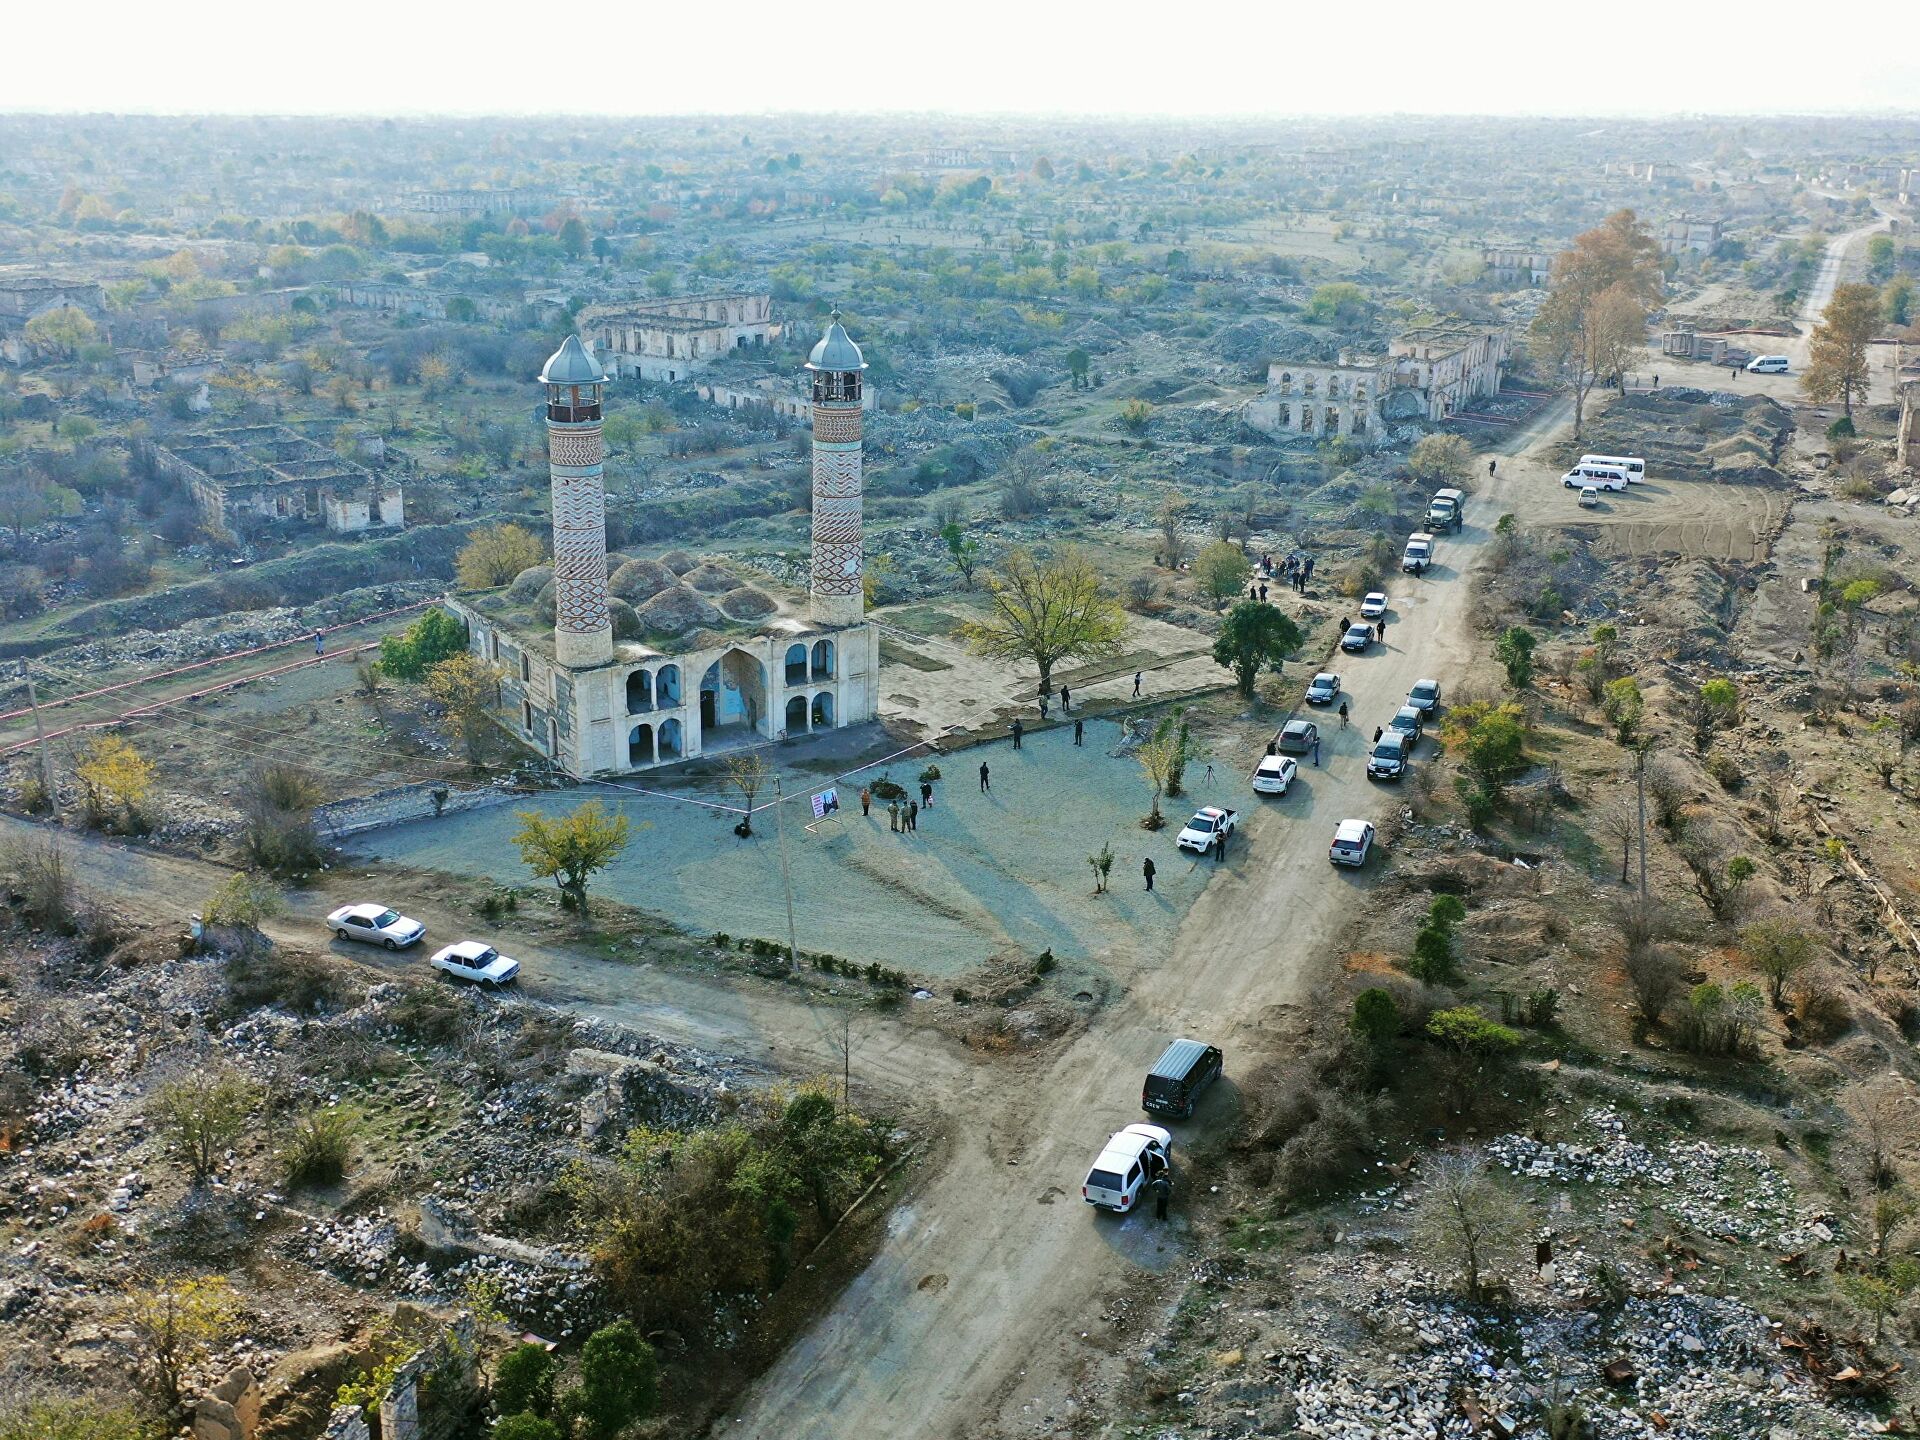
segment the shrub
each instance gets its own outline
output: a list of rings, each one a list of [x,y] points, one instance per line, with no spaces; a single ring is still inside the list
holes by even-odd
[[[221,1156],[241,1134],[251,1114],[255,1089],[242,1073],[229,1067],[200,1066],[160,1086],[148,1102],[147,1114],[160,1131],[168,1152],[186,1168],[195,1185],[211,1178]]]
[[[1361,1040],[1376,1046],[1384,1044],[1398,1034],[1400,1026],[1399,1008],[1392,994],[1383,988],[1371,987],[1356,995],[1349,1024],[1350,1031]]]
[[[1276,1165],[1276,1181],[1289,1196],[1313,1197],[1326,1193],[1356,1176],[1364,1167],[1371,1150],[1373,1130],[1371,1109],[1365,1101],[1346,1092],[1317,1086],[1304,1096],[1298,1125],[1281,1146]]]
[[[1415,938],[1412,958],[1408,965],[1409,973],[1427,984],[1441,984],[1451,982],[1457,975],[1457,964],[1453,948],[1452,934],[1449,927],[1429,923],[1421,928]]]
[[[506,1414],[496,1422],[491,1433],[491,1440],[566,1440],[563,1432],[553,1420],[528,1412]]]
[[[1731,791],[1737,789],[1743,781],[1744,774],[1738,762],[1724,751],[1716,749],[1707,754],[1705,767],[1714,780],[1726,790]]]
[[[395,1004],[390,1014],[391,1021],[405,1038],[417,1044],[432,1046],[449,1044],[461,1034],[466,1012],[458,999],[441,986],[430,984],[418,984],[407,989]]]
[[[1694,1053],[1712,1056],[1741,1056],[1753,1050],[1765,1001],[1758,987],[1742,981],[1728,990],[1713,981],[1695,986],[1675,1027],[1676,1044]]]
[[[10,1405],[0,1416],[0,1440],[159,1440],[165,1428],[151,1415],[101,1399],[49,1398]]]
[[[313,1112],[296,1123],[280,1156],[288,1185],[293,1186],[334,1184],[344,1177],[351,1156],[355,1127],[352,1116],[336,1107]]]
[[[1630,948],[1625,967],[1640,1018],[1648,1025],[1659,1025],[1668,1005],[1679,990],[1684,980],[1684,970],[1680,962],[1669,952],[1657,944],[1645,943]]]
[[[1521,1038],[1515,1031],[1489,1019],[1471,1006],[1461,1006],[1435,1012],[1427,1022],[1426,1033],[1432,1038],[1461,1053],[1485,1059],[1507,1054],[1519,1046]]]
[[[1842,992],[1830,983],[1819,982],[1802,987],[1796,995],[1795,1012],[1801,1038],[1811,1043],[1824,1043],[1844,1034],[1853,1024],[1850,1008]]]
[[[256,948],[238,950],[227,958],[224,969],[228,1010],[235,1015],[276,1004],[301,1017],[312,1017],[343,1004],[349,991],[337,967],[328,960],[297,952],[278,954]]]
[[[493,1393],[496,1410],[504,1416],[517,1416],[528,1412],[537,1417],[547,1416],[552,1410],[555,1395],[556,1367],[552,1356],[543,1345],[524,1342],[503,1355],[496,1366]]]

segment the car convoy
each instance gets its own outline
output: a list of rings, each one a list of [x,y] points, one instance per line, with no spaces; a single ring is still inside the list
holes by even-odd
[[[409,948],[425,938],[426,925],[389,907],[375,904],[353,904],[340,907],[329,914],[326,922],[337,940],[376,944],[392,952]],[[492,946],[476,940],[464,940],[443,947],[431,956],[429,966],[447,977],[497,988],[517,980],[521,962],[501,954]]]

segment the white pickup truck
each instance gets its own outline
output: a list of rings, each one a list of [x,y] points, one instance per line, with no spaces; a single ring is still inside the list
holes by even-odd
[[[1189,850],[1203,855],[1215,844],[1216,836],[1233,832],[1237,825],[1237,811],[1214,806],[1201,807],[1182,829],[1177,838],[1177,847],[1182,850]]]

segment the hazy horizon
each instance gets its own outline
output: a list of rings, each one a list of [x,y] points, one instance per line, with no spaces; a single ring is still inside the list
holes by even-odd
[[[1864,53],[1821,66],[1800,62],[1774,31],[1776,19],[1803,32],[1805,23],[1777,4],[1710,14],[1633,0],[1610,7],[1603,24],[1548,16],[1529,29],[1496,10],[1436,32],[1433,7],[1392,0],[1363,12],[1284,13],[1242,0],[1224,0],[1181,12],[1123,2],[1097,15],[989,0],[960,12],[816,21],[804,9],[747,0],[717,20],[703,13],[596,13],[573,30],[532,10],[446,13],[340,0],[307,26],[225,0],[200,6],[190,29],[173,13],[111,0],[96,8],[82,75],[63,65],[15,69],[0,113],[424,118],[910,115],[960,118],[1236,121],[1376,117],[1600,118],[1915,115],[1920,104],[1920,53],[1898,39],[1911,31],[1912,9],[1898,0],[1869,0],[1850,9],[1847,33]],[[75,53],[70,15],[32,10],[15,18],[16,54]],[[602,73],[575,80],[584,57]],[[1893,44],[1864,43],[1879,29]]]

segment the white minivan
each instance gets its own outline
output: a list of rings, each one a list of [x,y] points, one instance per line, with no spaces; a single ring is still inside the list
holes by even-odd
[[[1562,483],[1565,488],[1582,489],[1590,487],[1608,491],[1625,491],[1630,483],[1626,471],[1617,465],[1581,462],[1563,475]]]
[[[1645,460],[1639,457],[1615,456],[1589,454],[1581,456],[1578,464],[1585,465],[1617,466],[1625,472],[1629,481],[1633,483],[1645,482]]]
[[[1749,373],[1764,374],[1787,374],[1789,369],[1788,357],[1776,355],[1760,355],[1750,361],[1745,368]]]

